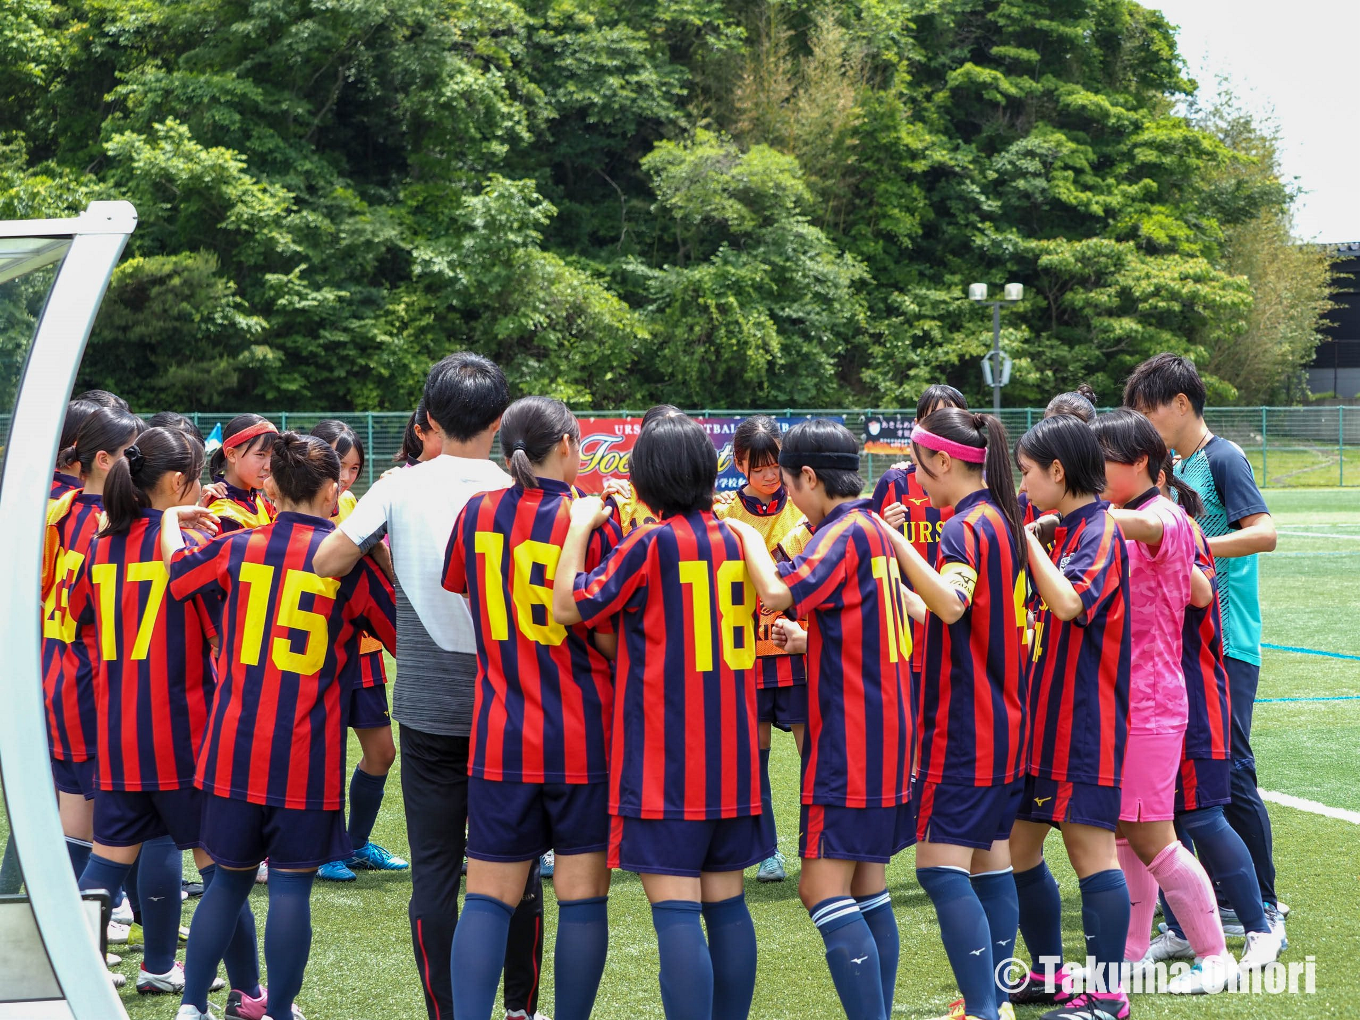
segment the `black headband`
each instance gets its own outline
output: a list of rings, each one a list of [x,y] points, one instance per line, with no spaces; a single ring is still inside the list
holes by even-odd
[[[780,466],[791,471],[800,470],[803,466],[832,470],[859,471],[860,461],[858,453],[840,452],[800,452],[783,449],[780,453],[779,462]]]

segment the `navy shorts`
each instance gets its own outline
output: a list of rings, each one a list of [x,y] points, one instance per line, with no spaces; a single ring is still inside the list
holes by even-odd
[[[1115,832],[1119,820],[1122,797],[1120,787],[1061,781],[1052,778],[1028,776],[1025,781],[1024,793],[1017,820],[1049,824],[1060,828],[1063,822],[1093,826]]]
[[[349,726],[354,729],[390,727],[391,723],[386,684],[377,684],[370,687],[354,687],[349,694]]]
[[[936,783],[918,777],[913,794],[918,809],[917,830],[918,840],[984,849],[990,848],[995,841],[1008,839],[1019,809],[1024,789],[1024,779],[1003,785],[979,786],[960,784]]]
[[[806,685],[801,684],[792,686],[757,688],[757,722],[762,723],[769,723],[782,730],[789,731],[793,725],[806,725],[808,708]]]
[[[912,802],[895,806],[855,808],[831,805],[801,805],[799,834],[799,855],[805,859],[837,859],[886,864],[897,853],[916,842],[915,813]]]
[[[87,800],[94,799],[96,792],[97,761],[92,758],[82,761],[68,761],[52,757],[51,767],[55,785],[59,791],[72,795],[82,795]]]
[[[697,877],[703,872],[743,871],[773,855],[776,846],[763,834],[760,814],[735,818],[700,820],[644,819],[611,816],[608,866],[642,874],[658,874]]]
[[[489,780],[473,776],[468,779],[467,807],[468,819],[467,856],[475,859],[496,862],[514,862],[534,860],[550,849],[562,856],[606,851],[609,843],[608,785],[605,781],[585,784],[537,783]]]
[[[1188,759],[1182,761],[1176,780],[1175,811],[1177,815],[1208,807],[1226,805],[1231,802],[1232,762],[1226,759]]]
[[[346,829],[344,812],[340,810],[294,809],[261,805],[214,795],[204,795],[201,828],[202,845],[214,862],[230,868],[252,868],[267,858],[273,868],[303,870],[350,857],[354,851]]]
[[[203,796],[200,790],[191,787],[162,791],[98,791],[95,800],[93,830],[95,842],[112,847],[134,846],[168,834],[182,851],[201,846],[200,834]]]

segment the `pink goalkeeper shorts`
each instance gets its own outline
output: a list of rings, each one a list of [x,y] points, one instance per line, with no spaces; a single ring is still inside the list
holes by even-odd
[[[1183,729],[1168,733],[1130,733],[1127,738],[1125,759],[1122,776],[1120,821],[1131,822],[1171,821],[1175,815],[1175,789],[1184,737]]]

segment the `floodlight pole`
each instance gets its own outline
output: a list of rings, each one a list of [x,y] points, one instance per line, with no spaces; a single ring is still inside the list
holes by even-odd
[[[1001,409],[1002,367],[1000,343],[1000,306],[1018,303],[1023,297],[1023,284],[1009,283],[1005,285],[1002,299],[987,301],[987,284],[975,283],[969,286],[968,297],[979,304],[990,304],[993,311],[993,343],[991,353],[992,367],[993,412],[999,415]]]

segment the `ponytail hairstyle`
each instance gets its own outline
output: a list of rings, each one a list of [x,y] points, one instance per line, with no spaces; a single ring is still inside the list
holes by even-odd
[[[1101,447],[1106,460],[1127,465],[1135,464],[1141,455],[1147,457],[1147,472],[1153,484],[1157,483],[1159,472],[1165,472],[1167,483],[1177,502],[1193,516],[1190,506],[1196,506],[1202,511],[1202,504],[1196,491],[1173,473],[1170,453],[1160,434],[1145,415],[1129,407],[1122,407],[1097,417],[1091,426]]]
[[[1198,491],[1175,475],[1173,459],[1169,455],[1159,470],[1165,477],[1167,486],[1172,491],[1174,499],[1178,504],[1190,517],[1197,518],[1204,514],[1205,508]]]
[[[280,495],[294,504],[304,504],[314,500],[327,480],[339,484],[340,474],[340,458],[328,442],[318,437],[290,431],[280,434],[270,434],[267,438],[272,440],[272,456],[270,474]]]
[[[204,448],[183,430],[169,427],[151,427],[140,434],[108,473],[104,488],[103,507],[107,520],[100,537],[126,534],[140,516],[140,512],[151,507],[152,494],[166,473],[180,472],[186,480],[186,489],[201,476],[205,457]]]
[[[266,418],[258,414],[246,413],[233,417],[224,428],[224,441],[255,425],[267,422]],[[226,452],[226,441],[214,451],[209,461],[209,475],[214,478],[222,476],[227,465]],[[270,442],[275,434],[271,432],[256,436],[240,445],[241,449],[248,452],[264,446]]]
[[[736,461],[746,460],[747,471],[778,464],[782,445],[782,434],[779,424],[772,417],[765,415],[753,415],[744,419],[737,427],[733,436],[733,456]]]
[[[82,422],[71,445],[62,449],[58,456],[58,463],[69,465],[79,464],[82,475],[87,477],[98,452],[114,453],[133,442],[144,426],[142,420],[128,411],[114,408],[97,407]]]
[[[70,401],[63,424],[59,445],[59,455],[57,459],[57,468],[73,466],[71,462],[64,459],[67,451],[73,448],[79,429],[93,412],[99,409],[99,405],[87,400],[78,398]]]
[[[423,453],[423,443],[416,430],[418,425],[423,429],[428,427],[428,420],[424,417],[423,399],[409,418],[404,430],[400,449],[392,458],[394,462],[403,464],[408,467],[420,462],[420,458]]]
[[[916,418],[918,422],[928,416],[931,411],[939,405],[967,410],[968,406],[967,400],[959,390],[952,386],[945,384],[934,384],[927,387],[922,393],[918,401]]]
[[[205,438],[199,428],[187,416],[175,412],[163,411],[155,414],[147,420],[147,428],[164,428],[177,430],[195,440],[201,447],[205,445]]]
[[[331,445],[341,460],[353,450],[357,451],[359,460],[359,469],[361,473],[366,462],[366,454],[363,444],[350,425],[335,419],[326,419],[321,421],[311,430],[310,434],[321,439]]]
[[[561,400],[540,396],[528,396],[515,401],[506,409],[501,421],[501,444],[511,476],[524,489],[541,489],[534,468],[545,460],[565,435],[579,444],[580,432],[578,420]]]
[[[941,438],[964,446],[985,450],[985,459],[981,465],[959,460],[964,469],[981,473],[992,501],[1000,508],[1009,525],[1017,549],[1024,549],[1024,519],[1017,500],[1010,455],[1010,446],[1004,426],[996,417],[955,408],[942,408],[929,414],[917,427]],[[936,477],[925,464],[921,455],[923,447],[913,441],[914,458],[918,469],[932,479]]]
[[[1018,439],[1016,446],[1016,463],[1021,453],[1045,471],[1055,460],[1063,466],[1066,493],[1075,495],[1099,497],[1106,487],[1104,454],[1091,428],[1076,415],[1058,414],[1043,419]]]
[[[782,471],[797,480],[803,467],[809,467],[823,486],[828,496],[834,498],[852,498],[861,495],[866,483],[858,471],[860,448],[858,440],[842,424],[826,419],[811,419],[797,423],[784,435],[779,460]]]
[[[1084,382],[1075,390],[1061,393],[1053,397],[1048,404],[1044,413],[1045,418],[1057,415],[1066,415],[1075,416],[1088,425],[1095,419],[1096,415],[1094,390]]]

